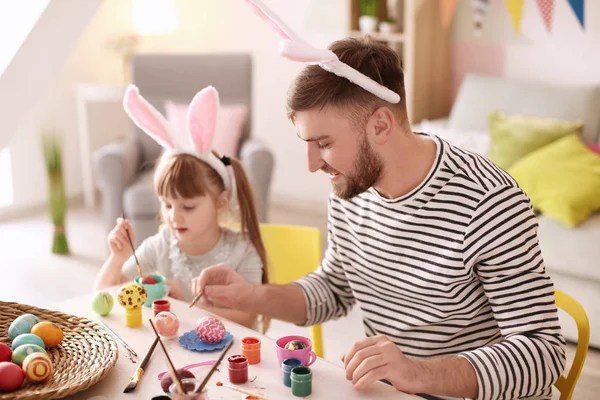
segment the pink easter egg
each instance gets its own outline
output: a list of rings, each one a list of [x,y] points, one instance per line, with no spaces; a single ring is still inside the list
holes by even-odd
[[[197,335],[202,341],[206,343],[213,344],[217,343],[221,341],[225,335],[226,331],[224,326],[222,322],[218,319],[214,317],[207,316],[200,319],[200,320],[196,326],[195,331]]]
[[[180,326],[180,322],[177,316],[171,312],[167,311],[160,311],[154,318],[154,323],[157,330],[159,334],[166,337],[170,337],[176,335]]]

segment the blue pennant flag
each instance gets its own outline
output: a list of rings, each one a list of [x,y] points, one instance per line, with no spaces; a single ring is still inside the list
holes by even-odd
[[[577,17],[582,27],[584,27],[584,0],[568,0],[570,5]]]

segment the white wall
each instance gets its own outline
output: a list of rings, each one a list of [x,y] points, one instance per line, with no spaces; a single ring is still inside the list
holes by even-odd
[[[292,124],[287,120],[285,112],[285,97],[288,86],[302,66],[282,58],[277,53],[278,39],[242,0],[221,0],[217,1],[177,0],[180,27],[175,34],[142,38],[139,52],[230,52],[247,51],[254,55],[254,98],[253,133],[267,142],[276,153],[276,166],[272,192],[272,202],[317,206],[324,210],[330,185],[324,174],[311,174],[307,171],[304,144],[297,138]],[[38,132],[40,124],[49,122],[64,130],[67,154],[65,161],[67,168],[66,181],[68,193],[71,197],[82,192],[73,97],[73,85],[77,82],[122,83],[121,61],[105,47],[107,40],[132,29],[132,0],[106,0],[80,39],[51,96],[41,104],[37,113],[19,133],[18,138],[10,144],[14,162],[15,178],[18,183],[15,194],[16,209],[43,204],[46,198],[45,178],[40,154],[28,150],[39,148]],[[316,45],[324,46],[334,40],[345,36],[349,11],[348,0],[305,0],[291,2],[287,0],[265,0],[295,30]],[[106,128],[93,126],[93,133],[102,138],[93,138],[98,145],[112,136],[119,136],[121,132],[106,134]],[[126,121],[111,125],[110,131],[118,130],[121,123],[124,132],[128,127]],[[116,120],[123,121],[122,114],[112,114]]]
[[[501,0],[493,1],[484,22],[483,36],[477,38],[472,35],[471,10],[471,0],[460,0],[453,22],[453,40],[455,48],[459,48],[462,59],[454,61],[456,79],[460,80],[467,71],[480,72],[539,81],[571,84],[600,83],[600,1],[585,1],[585,27],[582,28],[567,0],[556,0],[555,5],[553,31],[548,34],[535,1],[526,1],[523,12],[520,36],[515,33],[510,15]],[[486,65],[489,59],[502,65]]]

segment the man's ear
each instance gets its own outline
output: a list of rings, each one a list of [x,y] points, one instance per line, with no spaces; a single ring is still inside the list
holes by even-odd
[[[381,145],[386,143],[392,131],[393,125],[395,120],[395,116],[391,110],[387,107],[380,107],[373,112],[367,124],[367,132],[369,132],[372,140],[375,144]]]
[[[218,211],[219,210],[223,210],[227,208],[230,203],[231,199],[231,192],[227,190],[224,190],[218,195],[216,203]]]

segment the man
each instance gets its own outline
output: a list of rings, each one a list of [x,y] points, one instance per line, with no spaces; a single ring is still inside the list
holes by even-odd
[[[554,287],[545,270],[537,239],[537,222],[529,200],[511,177],[485,158],[455,147],[438,138],[411,132],[406,109],[403,76],[396,53],[386,46],[369,40],[345,39],[330,45],[339,60],[401,96],[399,103],[389,103],[349,81],[313,64],[305,68],[296,79],[288,98],[289,115],[300,139],[307,144],[309,170],[328,173],[334,189],[329,201],[328,248],[319,270],[289,285],[250,285],[224,264],[204,270],[195,285],[206,294],[200,301],[264,315],[308,326],[344,316],[357,303],[363,312],[366,338],[356,342],[343,357],[347,376],[358,390],[378,380],[386,380],[403,392],[483,399],[510,398],[550,398],[552,386],[565,366],[565,342],[562,336],[553,297]]]

